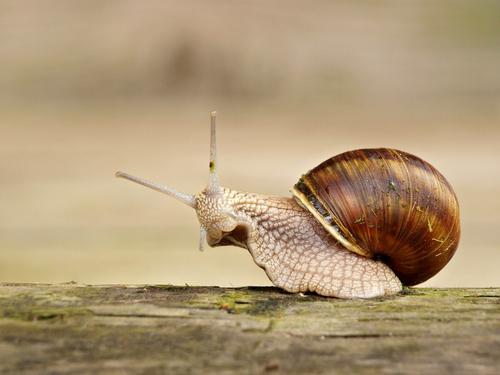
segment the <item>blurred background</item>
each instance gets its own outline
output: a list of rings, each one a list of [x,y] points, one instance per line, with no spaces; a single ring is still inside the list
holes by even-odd
[[[420,156],[436,166],[454,186],[461,203],[463,233],[458,251],[447,267],[424,286],[500,286],[500,239],[500,29],[498,1],[267,1],[129,1],[95,0],[0,1],[0,282],[162,283],[229,286],[270,284],[267,278],[243,249],[224,247],[198,252],[198,223],[193,211],[165,196],[113,177],[119,169],[192,193],[200,191],[206,184],[209,147],[209,111],[217,109],[221,183],[235,189],[285,196],[301,174],[331,156],[353,148],[384,146],[398,148]]]

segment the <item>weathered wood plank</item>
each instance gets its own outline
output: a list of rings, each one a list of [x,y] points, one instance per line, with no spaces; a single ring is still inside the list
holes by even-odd
[[[385,299],[352,301],[323,298],[315,295],[291,295],[274,288],[233,288],[157,286],[108,286],[7,284],[0,284],[0,373],[49,374],[237,373],[426,373],[498,373],[500,369],[500,288],[480,289],[412,289],[399,296]]]

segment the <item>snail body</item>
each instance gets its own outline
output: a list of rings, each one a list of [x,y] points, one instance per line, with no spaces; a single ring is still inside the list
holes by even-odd
[[[315,292],[321,295],[343,298],[368,298],[395,294],[401,291],[403,285],[415,285],[430,278],[446,265],[457,248],[460,232],[458,202],[451,186],[441,174],[427,162],[405,152],[389,149],[369,149],[350,151],[328,159],[302,176],[292,190],[293,197],[277,197],[235,191],[220,186],[216,170],[215,113],[212,113],[210,176],[207,188],[195,195],[185,194],[121,172],[115,174],[172,196],[195,209],[200,223],[200,250],[205,241],[211,246],[233,245],[247,249],[258,266],[263,268],[273,284],[289,292]]]

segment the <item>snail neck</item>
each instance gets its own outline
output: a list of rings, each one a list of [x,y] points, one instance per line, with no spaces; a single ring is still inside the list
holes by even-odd
[[[234,245],[240,247],[247,248],[247,243],[251,236],[253,236],[256,225],[254,218],[257,207],[258,195],[244,193],[221,187],[217,191],[213,191],[206,189],[197,195],[195,205],[196,213],[206,240],[209,245],[213,247],[217,246]]]
[[[260,194],[231,191],[229,195],[232,207],[239,217],[245,218],[250,223],[251,229],[247,234],[247,238],[238,245],[249,250],[257,264],[262,266],[269,261],[272,257],[291,256],[293,252],[297,253],[308,248],[335,244],[336,242],[307,210],[297,203],[296,198],[271,196]]]
[[[233,245],[248,249],[255,256],[266,248],[272,247],[268,242],[285,241],[294,235],[295,229],[299,230],[307,223],[298,223],[313,219],[311,215],[296,202],[294,198],[271,196],[261,194],[241,192],[222,187],[216,194],[205,190],[196,196],[196,212],[201,225],[207,234],[206,239],[210,246],[218,246]],[[293,228],[289,225],[297,225]]]
[[[248,249],[255,263],[264,270],[273,284],[292,292],[309,290],[314,291],[310,283],[303,284],[301,280],[305,280],[310,275],[315,275],[317,265],[313,263],[324,256],[331,257],[340,252],[347,253],[313,216],[310,212],[301,206],[294,198],[269,196],[264,195],[233,192],[234,208],[242,217],[247,217],[252,224],[252,231],[248,232],[242,247]],[[346,256],[355,256],[350,254]]]

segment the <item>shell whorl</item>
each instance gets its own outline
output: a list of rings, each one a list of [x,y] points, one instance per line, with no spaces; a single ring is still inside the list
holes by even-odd
[[[372,258],[380,259],[387,263],[405,285],[413,285],[423,282],[434,275],[446,265],[456,251],[460,235],[459,208],[456,196],[450,184],[432,165],[413,155],[397,150],[381,148],[356,150],[343,153],[327,160],[305,174],[293,188],[294,195],[321,223],[334,237],[348,249],[362,255]]]

